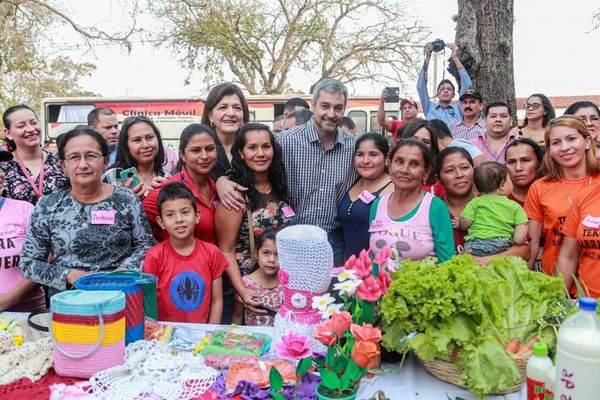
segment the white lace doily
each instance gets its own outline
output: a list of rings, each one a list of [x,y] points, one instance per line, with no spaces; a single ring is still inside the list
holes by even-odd
[[[27,342],[20,346],[15,346],[12,344],[13,336],[3,331],[0,349],[0,384],[7,384],[22,378],[26,377],[35,382],[45,375],[48,370],[52,365],[52,344],[49,338],[43,339],[33,342]]]
[[[205,366],[201,359],[188,352],[173,354],[169,347],[157,341],[137,341],[127,346],[124,364],[95,374],[90,379],[92,399],[115,400],[140,398],[151,400],[170,400],[191,399],[200,396],[212,387],[219,373],[215,368]]]

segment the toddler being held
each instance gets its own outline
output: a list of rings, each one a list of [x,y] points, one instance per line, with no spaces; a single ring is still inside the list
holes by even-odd
[[[488,256],[507,251],[513,244],[522,245],[528,233],[527,228],[528,218],[522,207],[514,201],[510,200],[507,196],[511,194],[513,188],[506,166],[497,162],[484,162],[475,169],[474,180],[476,186],[481,195],[472,199],[466,206],[460,217],[459,228],[464,231],[468,230],[465,245],[465,251],[477,256]]]

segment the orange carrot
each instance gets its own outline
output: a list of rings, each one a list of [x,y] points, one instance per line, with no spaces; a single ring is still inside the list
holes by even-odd
[[[508,343],[506,344],[505,349],[508,353],[513,353],[513,354],[517,352],[520,346],[520,341],[517,337],[510,339]]]
[[[531,339],[521,346],[516,353],[517,354],[524,354],[530,352],[532,349],[533,344],[537,341],[537,337],[535,334]]]

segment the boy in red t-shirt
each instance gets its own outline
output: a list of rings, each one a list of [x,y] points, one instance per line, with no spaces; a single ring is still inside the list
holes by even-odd
[[[143,267],[144,272],[153,274],[158,277],[157,289],[158,311],[158,319],[164,321],[220,324],[223,305],[221,275],[228,266],[228,261],[215,245],[194,238],[194,229],[200,218],[194,195],[186,186],[178,182],[173,182],[166,185],[161,189],[157,199],[158,212],[157,223],[168,232],[169,238],[150,249],[146,256]]]

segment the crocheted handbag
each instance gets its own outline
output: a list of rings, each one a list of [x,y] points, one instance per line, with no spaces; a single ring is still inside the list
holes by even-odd
[[[83,276],[75,281],[75,287],[80,290],[93,291],[117,290],[123,292],[126,298],[125,319],[126,324],[125,339],[126,346],[138,340],[143,340],[144,326],[144,313],[143,290],[142,286],[138,283],[136,277],[122,276],[115,276],[104,273],[96,273]]]
[[[53,366],[58,375],[70,377],[88,378],[97,372],[123,364],[125,349],[125,295],[119,291],[91,291],[74,290],[59,293],[51,297],[51,315],[50,334],[53,344]]]
[[[327,291],[331,281],[330,271],[333,267],[333,251],[327,239],[327,233],[321,228],[310,225],[295,225],[282,230],[276,235],[280,266],[279,276],[284,296],[284,303],[275,317],[273,343],[278,343],[285,334],[290,331],[313,336],[314,328],[322,322],[322,318],[316,309],[312,309],[312,301],[313,297],[322,295]],[[313,350],[318,351],[325,348],[315,341],[313,345]]]
[[[154,320],[158,320],[157,307],[157,276],[152,274],[139,272],[134,270],[117,270],[105,273],[107,276],[117,276],[132,277],[136,279],[136,283],[142,286],[143,292],[143,297],[144,315]]]

